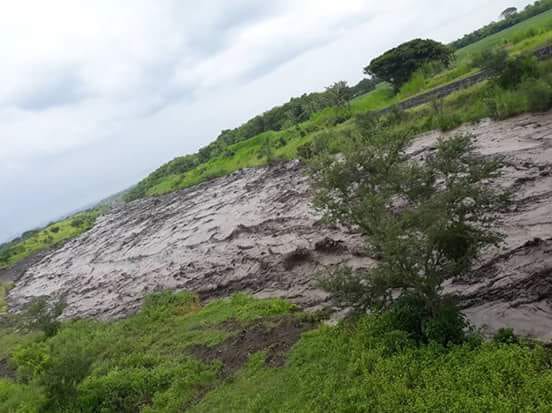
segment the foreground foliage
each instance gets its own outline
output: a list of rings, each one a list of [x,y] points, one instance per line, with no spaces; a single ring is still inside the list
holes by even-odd
[[[487,412],[548,411],[552,408],[552,394],[548,388],[552,384],[551,355],[539,347],[473,342],[447,348],[434,344],[417,346],[399,331],[390,330],[383,320],[376,317],[364,317],[353,323],[346,323],[336,328],[328,327],[306,334],[290,355],[288,364],[282,369],[270,369],[263,365],[263,354],[258,354],[234,380],[209,393],[193,411],[198,412],[444,412]]]
[[[273,319],[293,312],[293,306],[281,300],[258,300],[242,295],[201,306],[192,295],[163,293],[150,297],[142,311],[126,320],[109,323],[85,321],[65,323],[57,335],[48,339],[41,335],[21,336],[4,326],[0,330],[0,343],[10,356],[10,363],[17,372],[17,380],[0,377],[0,412],[102,412],[106,413],[143,412],[344,412],[511,411],[549,411],[552,407],[552,356],[539,345],[524,344],[505,331],[496,342],[483,343],[476,334],[462,345],[443,346],[433,343],[419,346],[411,335],[400,330],[395,318],[390,316],[367,316],[341,323],[338,327],[321,327],[305,334],[292,350],[284,367],[276,368],[265,364],[266,353],[255,353],[234,378],[221,376],[221,362],[207,364],[191,356],[189,350],[194,345],[216,345],[232,334],[225,323],[234,319],[246,328],[254,320],[271,323]]]
[[[202,307],[192,294],[161,293],[149,297],[140,313],[126,320],[110,323],[83,321],[65,323],[53,337],[41,335],[18,337],[15,332],[22,327],[0,326],[0,344],[5,344],[8,354],[0,357],[0,361],[9,354],[10,362],[17,375],[17,384],[8,380],[0,380],[0,412],[111,412],[115,413],[144,411],[153,412],[177,412],[217,381],[220,364],[207,365],[191,357],[187,350],[194,345],[215,345],[234,333],[220,324],[230,319],[246,324],[254,320],[288,314],[294,309],[291,304],[278,300],[259,301],[240,294],[228,300],[220,300]]]

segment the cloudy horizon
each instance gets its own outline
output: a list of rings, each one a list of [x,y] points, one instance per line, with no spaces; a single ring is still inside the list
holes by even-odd
[[[276,0],[268,3],[255,0],[207,0],[200,3],[174,0],[145,0],[97,1],[55,0],[50,2],[24,0],[5,3],[0,18],[0,46],[3,54],[0,89],[0,191],[3,200],[0,210],[0,242],[129,188],[159,166],[177,156],[193,152],[215,139],[221,129],[235,128],[248,119],[298,95],[319,90],[335,81],[345,80],[352,84],[362,79],[362,69],[372,58],[404,41],[419,37],[449,42],[497,18],[502,10],[509,6],[524,7],[531,1],[471,0],[449,4],[427,0],[396,0],[375,4],[367,0],[351,0],[337,3],[330,0]]]

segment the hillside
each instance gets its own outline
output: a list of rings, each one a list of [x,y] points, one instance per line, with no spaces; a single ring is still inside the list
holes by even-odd
[[[389,85],[380,84],[377,89],[351,101],[350,113],[336,115],[334,109],[328,108],[312,113],[306,109],[298,109],[302,116],[296,117],[286,114],[280,116],[288,121],[291,119],[292,126],[285,128],[285,123],[274,128],[268,123],[255,118],[234,131],[223,131],[214,143],[199,151],[197,155],[191,155],[175,159],[154,172],[127,194],[127,201],[147,196],[154,196],[190,186],[209,179],[220,176],[245,167],[259,166],[265,163],[258,155],[263,141],[270,141],[274,148],[275,156],[290,159],[297,157],[297,147],[312,140],[313,136],[321,131],[326,130],[331,133],[339,129],[342,123],[356,114],[382,109],[398,103],[402,100],[478,71],[472,60],[482,51],[498,47],[502,47],[514,54],[533,50],[552,42],[552,9],[476,42],[456,51],[456,60],[453,67],[438,73],[416,74],[411,81],[402,87],[399,94],[394,95]],[[332,106],[331,102],[322,95],[313,94],[290,102],[310,108],[315,107]],[[285,106],[263,114],[265,118],[274,117],[273,111],[290,109]],[[261,133],[255,134],[253,125],[260,122],[263,126]],[[302,100],[312,100],[315,95],[321,103],[314,105],[310,102],[302,103]],[[477,118],[489,117],[489,112],[478,113]],[[307,120],[301,120],[306,116]]]
[[[324,91],[303,95],[254,118],[235,129],[222,131],[215,141],[197,153],[174,158],[129,190],[104,200],[98,207],[28,233],[0,247],[0,413],[348,412],[552,412],[552,58],[552,1],[544,0],[463,37],[449,46],[424,38],[406,42],[373,59],[364,71],[372,76],[353,87],[338,81]]]
[[[192,186],[204,181],[229,174],[240,169],[266,165],[268,160],[259,155],[263,144],[270,146],[275,158],[288,160],[298,158],[301,149],[325,134],[331,134],[338,137],[351,133],[357,116],[390,107],[419,94],[473,74],[480,70],[471,62],[480,52],[493,47],[502,47],[514,54],[531,51],[552,42],[552,9],[536,16],[529,13],[518,23],[488,37],[480,38],[455,52],[457,58],[452,68],[438,72],[418,72],[396,95],[389,84],[383,83],[375,84],[373,80],[365,79],[347,90],[347,95],[352,97],[348,111],[336,110],[327,92],[306,94],[253,119],[236,129],[222,131],[220,135],[212,144],[195,154],[178,157],[164,165],[122,195],[127,201],[149,196],[156,196]],[[482,97],[491,93],[488,89],[475,87],[464,93],[453,93],[447,102],[448,119],[439,121],[448,125],[439,125],[435,120],[435,114],[426,109],[421,112],[425,119],[415,126],[420,132],[443,126],[447,129],[468,122],[495,115],[489,105],[482,105]],[[90,229],[90,224],[80,228],[62,232],[58,235],[48,233],[48,228],[28,233],[21,238],[0,246],[0,269],[12,266],[36,252],[52,248],[61,241],[75,237]],[[522,101],[508,110],[512,116],[529,110],[522,90],[518,99]],[[550,7],[549,2],[540,2],[537,10]],[[65,221],[50,225],[65,227]],[[475,104],[465,101],[469,95]],[[333,145],[338,151],[339,142]],[[264,132],[256,134],[260,127]]]

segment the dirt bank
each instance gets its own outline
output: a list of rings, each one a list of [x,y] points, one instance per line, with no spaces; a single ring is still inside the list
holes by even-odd
[[[119,207],[100,219],[95,228],[32,265],[9,294],[9,303],[14,310],[36,295],[65,296],[68,304],[64,316],[110,318],[123,316],[138,308],[144,295],[152,291],[169,288],[197,291],[204,297],[224,296],[236,291],[247,291],[261,297],[278,296],[287,298],[305,307],[314,308],[328,303],[328,295],[316,288],[313,274],[339,264],[365,267],[374,263],[371,259],[362,255],[360,237],[341,228],[324,226],[309,206],[309,186],[299,163],[292,162],[269,168],[245,170],[189,189],[158,198],[138,201]],[[481,278],[456,283],[446,287],[462,296],[466,312],[478,326],[488,325],[490,329],[511,325],[520,332],[552,340],[552,292],[550,287],[552,222],[552,113],[540,115],[527,115],[501,122],[486,122],[461,128],[476,135],[480,152],[487,156],[503,156],[506,162],[504,176],[496,183],[514,191],[515,204],[504,214],[502,227],[508,238],[502,249],[489,252],[476,271]],[[419,137],[410,150],[413,155],[423,157],[435,144],[438,134],[432,133]]]

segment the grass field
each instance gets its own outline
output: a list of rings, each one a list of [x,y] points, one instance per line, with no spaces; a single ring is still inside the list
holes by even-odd
[[[456,55],[457,59],[457,64],[461,64],[472,59],[476,55],[484,50],[499,47],[505,47],[510,50],[516,52],[533,49],[543,46],[552,41],[552,10],[550,10],[503,31],[487,37],[475,43],[457,51]]]
[[[382,83],[373,91],[351,101],[350,108],[354,115],[385,108],[398,103],[402,100],[470,75],[479,70],[471,66],[472,57],[488,48],[504,47],[513,53],[531,50],[548,43],[552,41],[552,10],[482,40],[458,51],[456,60],[453,67],[434,76],[429,77],[415,76],[396,95],[389,84]],[[275,154],[284,159],[294,158],[298,147],[309,142],[324,130],[335,131],[331,124],[331,120],[334,116],[334,108],[328,108],[315,114],[307,121],[299,125],[300,133],[294,128],[278,132],[267,132],[230,147],[228,151],[232,156],[216,158],[184,174],[167,176],[147,191],[146,196],[155,196],[194,185],[208,179],[224,175],[245,167],[262,166],[265,162],[257,156],[263,141],[267,139],[273,142]],[[481,117],[488,116],[482,109],[480,103],[476,105]],[[475,111],[470,107],[471,116],[462,116],[473,120]]]
[[[552,405],[552,371],[550,367],[551,354],[538,345],[483,343],[476,334],[463,345],[447,347],[434,344],[417,346],[404,332],[390,329],[384,318],[367,316],[345,322],[336,327],[319,326],[314,318],[297,312],[291,304],[281,300],[257,300],[243,294],[202,305],[190,294],[163,293],[150,297],[141,313],[127,319],[109,323],[82,321],[65,323],[57,335],[47,339],[37,333],[18,335],[17,330],[0,329],[0,360],[10,356],[10,364],[17,372],[18,382],[0,376],[0,412],[43,412],[166,413],[187,411],[198,412],[427,412],[431,411],[478,412],[549,411]]]
[[[5,268],[11,266],[34,253],[47,249],[59,243],[75,237],[90,229],[94,224],[97,217],[100,213],[100,209],[92,211],[79,213],[71,217],[51,224],[39,230],[30,232],[20,240],[11,243],[5,244],[0,248],[0,268]]]

